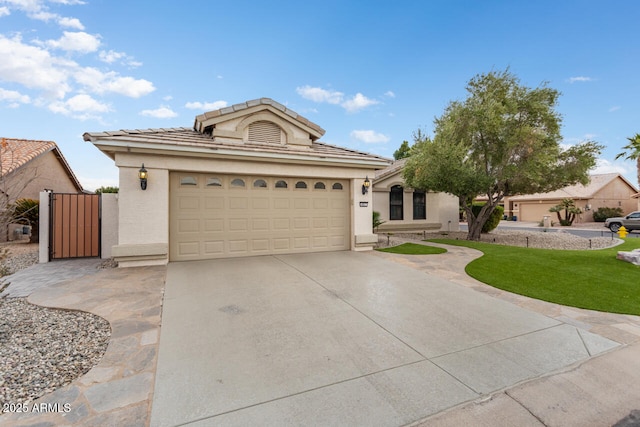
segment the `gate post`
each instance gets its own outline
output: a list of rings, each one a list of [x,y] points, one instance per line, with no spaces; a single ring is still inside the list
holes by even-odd
[[[50,192],[39,192],[39,195],[39,248],[39,263],[46,263],[50,261],[49,257],[50,251],[50,241],[49,237],[50,233]]]

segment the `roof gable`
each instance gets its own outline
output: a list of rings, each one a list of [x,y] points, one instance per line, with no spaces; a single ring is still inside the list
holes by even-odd
[[[183,128],[140,129],[84,133],[83,137],[85,141],[90,141],[105,154],[115,160],[116,153],[132,153],[141,152],[172,156],[208,158],[234,158],[252,161],[285,161],[289,163],[299,163],[332,164],[336,166],[352,167],[383,168],[391,163],[390,159],[380,156],[351,149],[328,144],[316,140],[326,132],[322,128],[267,97],[198,115],[193,129]],[[281,133],[278,141],[277,132]]]
[[[82,192],[83,188],[64,157],[55,142],[49,141],[3,138],[0,139],[0,176],[5,176],[19,169],[34,160],[51,151],[55,156],[78,191]]]
[[[636,191],[635,187],[619,173],[610,173],[606,174],[598,174],[590,175],[590,182],[586,185],[578,184],[572,185],[553,191],[546,193],[539,193],[527,195],[520,195],[509,198],[514,201],[519,200],[542,199],[563,199],[567,198],[574,199],[588,199],[593,198],[596,194],[613,181],[617,179],[621,180],[630,187],[631,191]]]
[[[266,142],[261,140],[251,140],[251,128],[266,123],[270,123],[280,128],[283,137],[278,143],[298,145],[309,145],[325,134],[324,129],[281,104],[269,98],[260,98],[209,112],[196,116],[193,130],[210,136],[214,139],[224,142]],[[261,135],[260,131],[255,135]]]

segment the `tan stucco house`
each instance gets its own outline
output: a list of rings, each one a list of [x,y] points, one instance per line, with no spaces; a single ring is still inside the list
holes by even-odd
[[[572,199],[583,212],[578,218],[578,222],[593,222],[593,212],[601,207],[621,208],[625,214],[637,209],[638,202],[632,198],[638,191],[631,182],[618,173],[610,173],[608,174],[595,174],[590,176],[590,182],[586,185],[579,184],[573,185],[551,192],[509,197],[504,199],[505,215],[510,216],[516,216],[519,221],[542,221],[544,216],[552,215],[548,209],[558,204],[564,199]]]
[[[0,138],[0,193],[3,197],[0,205],[3,210],[18,199],[27,198],[38,200],[40,191],[48,190],[63,193],[79,193],[83,191],[82,187],[56,143],[52,141],[29,140],[24,139]],[[10,225],[8,229],[0,231],[0,241],[12,240],[16,237],[14,231],[19,225]]]
[[[402,159],[383,169],[376,171],[375,177],[373,181],[373,195],[374,211],[380,212],[380,220],[385,222],[376,229],[381,232],[424,231],[430,230],[459,231],[459,202],[457,197],[444,193],[427,192],[410,188],[405,185],[402,172],[407,159]]]
[[[378,239],[372,232],[372,191],[362,191],[365,180],[392,162],[386,158],[319,142],[325,130],[279,103],[267,98],[261,98],[202,114],[196,117],[193,128],[152,129],[86,133],[84,137],[112,159],[119,169],[118,222],[118,241],[111,253],[121,266],[151,265],[177,261],[321,251],[371,249]],[[139,173],[143,165],[147,172],[146,189],[142,189]]]

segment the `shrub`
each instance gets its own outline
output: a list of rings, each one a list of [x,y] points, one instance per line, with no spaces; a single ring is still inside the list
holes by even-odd
[[[372,217],[373,222],[373,226],[374,232],[376,231],[379,226],[385,222],[380,219],[380,212],[374,211],[373,212],[373,219]]]
[[[14,207],[14,222],[31,226],[31,243],[37,243],[39,239],[39,201],[37,200],[24,198],[16,201]]]
[[[618,207],[614,208],[606,207],[601,207],[593,212],[593,217],[595,222],[604,222],[607,218],[618,217],[623,216],[623,210]]]
[[[110,186],[102,186],[94,191],[96,194],[111,193],[117,193],[119,192],[119,188],[118,187]]]
[[[487,233],[495,229],[499,225],[500,221],[503,217],[504,213],[504,208],[498,205],[494,210],[489,218],[483,226],[481,233]],[[475,216],[479,214],[484,204],[482,203],[475,203],[472,207],[472,211]]]

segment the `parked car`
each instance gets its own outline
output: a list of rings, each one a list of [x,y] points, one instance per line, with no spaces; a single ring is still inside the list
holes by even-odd
[[[627,231],[640,230],[640,211],[636,211],[631,213],[624,217],[619,217],[607,218],[605,221],[604,226],[608,228],[613,232],[618,232],[621,226],[625,227]]]

